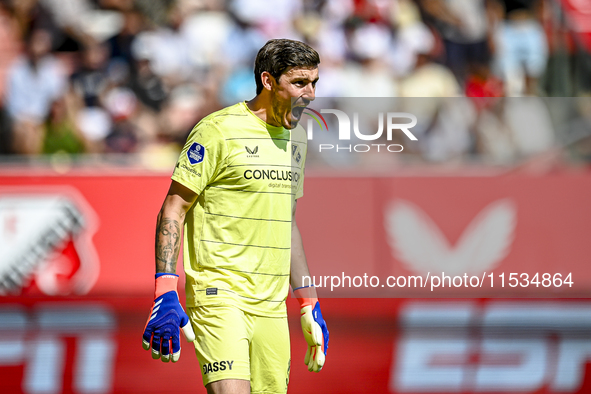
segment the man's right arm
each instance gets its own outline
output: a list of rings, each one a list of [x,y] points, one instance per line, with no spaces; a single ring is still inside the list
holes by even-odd
[[[182,230],[186,214],[195,202],[198,196],[196,193],[179,183],[173,180],[158,216],[156,229],[155,246],[156,273],[176,273],[176,265],[180,248]]]
[[[147,350],[152,349],[152,358],[176,362],[180,356],[180,332],[181,328],[188,341],[193,341],[195,337],[189,318],[181,306],[177,292],[178,276],[175,271],[180,247],[181,231],[187,213],[197,199],[197,194],[179,183],[173,180],[161,209],[158,215],[155,241],[156,275],[154,302],[143,333],[142,344],[143,348]]]

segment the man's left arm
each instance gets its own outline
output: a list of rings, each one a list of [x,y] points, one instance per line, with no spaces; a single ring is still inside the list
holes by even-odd
[[[307,261],[304,250],[302,238],[296,221],[296,209],[297,201],[294,205],[292,212],[291,241],[291,260],[290,283],[293,289],[301,288],[306,285],[313,285],[309,272]],[[310,278],[310,283],[308,280],[304,280],[304,278]]]
[[[319,372],[324,365],[329,339],[329,333],[321,312],[316,291],[310,277],[309,270],[303,246],[303,243],[299,229],[297,225],[295,214],[296,210],[296,204],[294,204],[292,215],[291,240],[291,269],[290,274],[291,284],[294,294],[300,303],[301,313],[301,324],[303,333],[307,343],[308,347],[305,357],[305,363],[308,367],[308,371]],[[304,283],[306,276],[309,280]]]

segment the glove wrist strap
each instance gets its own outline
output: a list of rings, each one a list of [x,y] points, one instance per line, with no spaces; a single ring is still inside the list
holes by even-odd
[[[307,286],[305,287],[301,287],[294,289],[294,294],[300,305],[300,309],[306,306],[310,306],[313,308],[318,301],[317,294],[316,290],[314,286]]]
[[[170,291],[177,292],[177,288],[179,276],[175,274],[165,273],[156,274],[155,287],[155,299],[166,293]]]

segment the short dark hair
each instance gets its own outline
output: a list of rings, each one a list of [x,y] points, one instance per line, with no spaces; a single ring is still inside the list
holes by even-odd
[[[286,39],[272,39],[267,42],[259,51],[256,57],[254,71],[257,90],[256,91],[257,95],[261,93],[263,89],[261,74],[265,71],[269,72],[277,81],[283,73],[294,67],[306,67],[313,68],[317,67],[320,62],[319,54],[311,47],[308,44],[298,41]]]

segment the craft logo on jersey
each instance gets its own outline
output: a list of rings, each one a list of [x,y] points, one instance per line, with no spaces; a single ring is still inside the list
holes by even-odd
[[[83,294],[88,293],[98,278],[99,268],[98,257],[92,239],[96,229],[97,220],[94,213],[82,197],[70,191],[46,193],[41,192],[35,193],[25,188],[23,192],[13,189],[0,189],[0,267],[0,295],[40,292],[49,295]]]
[[[302,157],[299,146],[297,144],[293,144],[292,142],[292,156],[295,161],[299,164],[301,160]]]
[[[205,151],[205,147],[201,144],[194,142],[188,150],[187,152],[187,156],[191,165],[194,165],[202,162],[204,158]]]
[[[247,153],[247,157],[259,157],[258,152],[258,146],[257,146],[253,149],[251,149],[247,146],[245,146],[245,148],[248,154]]]

